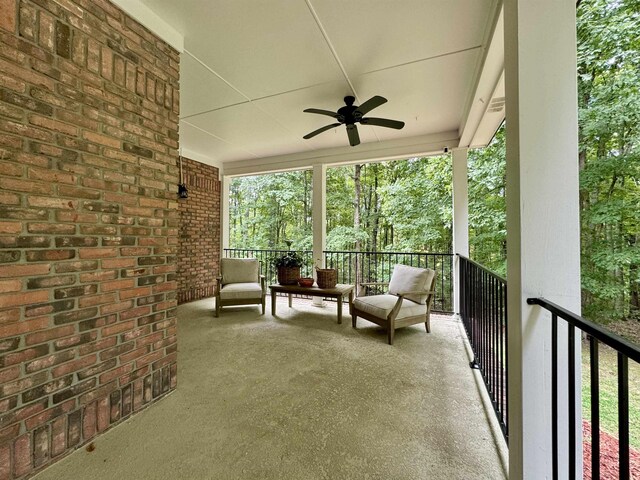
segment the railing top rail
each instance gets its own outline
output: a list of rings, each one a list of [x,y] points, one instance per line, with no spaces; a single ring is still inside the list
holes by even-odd
[[[590,335],[597,339],[601,342],[615,349],[634,361],[640,363],[640,348],[624,338],[612,332],[608,331],[601,326],[578,315],[558,305],[543,298],[528,298],[527,303],[531,305],[538,305],[544,308]]]
[[[454,254],[472,264],[479,269],[491,275],[497,279],[505,284],[507,283],[507,279],[499,275],[480,264],[474,261],[463,255],[459,254]]]
[[[373,251],[366,251],[368,250],[360,251],[331,250],[324,250],[323,253],[337,253],[346,254],[369,253],[383,254],[396,255],[444,255],[452,256],[453,254],[449,252],[437,253],[439,252],[418,252],[414,251],[400,252],[379,250]]]
[[[222,250],[227,251],[241,251],[264,252],[281,252],[294,251],[306,253],[312,253],[312,250],[301,250],[293,249],[289,250],[285,249],[266,249],[244,248],[225,248]]]

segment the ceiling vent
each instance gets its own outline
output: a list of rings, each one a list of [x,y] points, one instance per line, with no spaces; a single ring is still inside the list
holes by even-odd
[[[492,99],[487,110],[487,112],[492,113],[497,113],[503,111],[505,106],[505,97],[497,97]]]

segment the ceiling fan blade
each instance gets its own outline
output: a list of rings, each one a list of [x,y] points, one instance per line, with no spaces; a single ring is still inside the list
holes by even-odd
[[[303,110],[304,111],[302,112],[320,114],[330,116],[334,118],[338,118],[338,114],[335,112],[333,112],[326,110],[311,108],[310,108]]]
[[[349,140],[351,146],[355,146],[359,144],[360,144],[360,140],[357,128],[355,124],[350,124],[346,126]]]
[[[340,123],[335,123],[323,127],[316,130],[308,134],[303,137],[305,139],[309,139],[323,132],[341,125]]]
[[[402,129],[406,123],[399,121],[388,119],[371,117],[361,118],[361,123],[367,125],[372,125],[386,127],[396,129]]]
[[[386,98],[379,96],[374,96],[362,104],[355,110],[354,114],[357,113],[364,115],[375,108],[387,102]]]

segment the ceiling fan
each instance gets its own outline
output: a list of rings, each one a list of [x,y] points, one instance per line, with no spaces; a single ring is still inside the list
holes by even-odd
[[[354,106],[355,97],[351,96],[347,96],[343,98],[346,105],[334,112],[326,110],[311,108],[305,109],[304,112],[325,115],[335,118],[338,122],[320,128],[304,136],[303,139],[309,139],[323,132],[344,124],[346,125],[347,133],[351,147],[360,144],[360,140],[357,128],[356,123],[367,125],[379,126],[396,129],[403,129],[405,122],[388,119],[363,116],[375,108],[387,102],[386,98],[379,96],[374,96],[359,106]]]

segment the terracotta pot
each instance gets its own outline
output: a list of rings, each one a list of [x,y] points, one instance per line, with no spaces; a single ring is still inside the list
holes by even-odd
[[[278,267],[277,272],[278,283],[282,285],[295,285],[300,277],[300,267]]]

